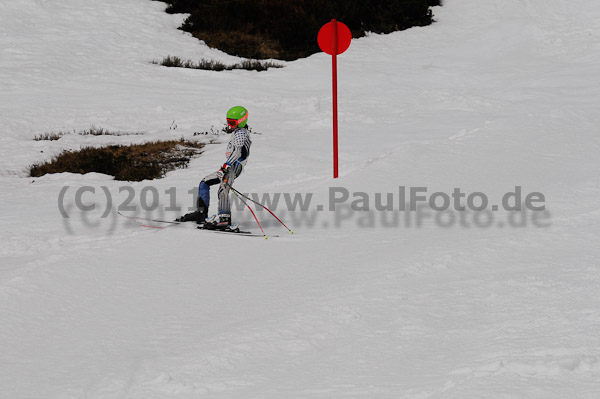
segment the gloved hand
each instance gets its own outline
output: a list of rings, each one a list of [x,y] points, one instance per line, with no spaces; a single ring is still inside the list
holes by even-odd
[[[231,169],[231,165],[224,163],[222,167],[220,168],[220,172],[223,174],[222,179],[225,182],[227,182],[227,175]]]
[[[226,174],[230,171],[231,167],[232,166],[226,163],[224,163],[222,167],[219,169],[225,174]]]

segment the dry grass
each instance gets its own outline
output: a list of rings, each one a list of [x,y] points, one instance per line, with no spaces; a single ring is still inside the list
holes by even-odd
[[[78,132],[79,135],[91,135],[95,136],[108,135],[115,136],[136,135],[144,135],[140,132],[129,132],[113,131],[92,125],[89,129]]]
[[[149,180],[162,177],[169,171],[179,168],[186,168],[191,158],[200,154],[205,144],[181,139],[180,140],[160,141],[125,146],[121,145],[115,145],[97,148],[86,147],[76,151],[64,151],[50,161],[30,166],[30,175],[35,178],[50,173],[58,173],[67,172],[83,174],[93,172],[106,174],[114,176],[116,180],[135,181]]]
[[[59,139],[66,135],[74,134],[83,135],[81,136],[90,135],[96,136],[107,135],[115,136],[138,135],[143,135],[143,132],[133,132],[111,131],[110,130],[92,125],[89,129],[86,129],[78,132],[75,130],[68,132],[61,131],[55,132],[46,132],[42,134],[35,136],[33,140],[38,141],[47,140],[51,141]]]
[[[151,61],[154,64],[170,67],[175,67],[195,69],[218,71],[231,70],[238,69],[259,71],[264,71],[270,68],[281,68],[284,66],[275,62],[252,60],[245,60],[239,63],[227,65],[219,61],[201,59],[197,64],[190,60],[184,60],[179,57],[169,55],[159,62],[157,61]]]
[[[34,137],[33,141],[45,141],[43,140],[52,141],[59,140],[61,137],[69,133],[60,132],[54,133],[56,132],[45,132],[47,133],[40,134]]]

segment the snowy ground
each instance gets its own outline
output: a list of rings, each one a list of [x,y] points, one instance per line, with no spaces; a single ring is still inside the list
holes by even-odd
[[[169,54],[195,59],[204,57],[230,62],[238,60],[210,48],[177,29],[184,17],[164,14],[164,4],[147,0],[50,1],[18,0],[0,3],[0,287],[0,397],[5,398],[462,398],[600,398],[600,212],[599,199],[600,2],[552,0],[448,0],[434,11],[437,22],[432,26],[356,40],[340,60],[340,180],[331,179],[330,58],[321,53],[268,72],[231,71],[221,73],[164,68],[148,63]],[[138,208],[143,187],[156,187],[160,201],[159,216],[174,217],[178,212],[162,212],[171,199],[164,191],[176,188],[176,202],[185,208],[193,202],[187,191],[223,161],[225,135],[189,166],[155,182],[125,183],[100,174],[27,177],[28,166],[72,147],[181,137],[222,124],[226,108],[240,104],[250,109],[250,122],[256,131],[248,168],[236,184],[241,191],[260,193],[315,193],[310,215],[318,215],[312,227],[280,205],[278,209],[297,232],[293,237],[274,224],[266,230],[281,237],[268,240],[215,235],[180,226],[161,230],[144,229],[116,215],[115,208],[128,196],[118,188],[133,187]],[[399,186],[426,186],[431,191],[485,192],[493,203],[516,186],[546,195],[545,227],[509,227],[502,211],[488,228],[463,226],[440,227],[429,218],[420,226],[384,227],[381,213],[345,213],[337,228],[334,213],[315,213],[316,205],[326,204],[330,185],[370,193],[397,193]],[[145,132],[143,136],[97,137],[69,135],[57,141],[32,141],[43,132],[89,129],[92,124],[113,130]],[[97,187],[83,202],[99,205],[94,212],[79,212],[73,205],[74,191],[83,186]],[[57,205],[60,191],[68,186],[64,204],[71,217],[64,220]],[[107,203],[103,187],[113,196],[110,216],[98,221]],[[245,213],[235,215],[254,231]]]

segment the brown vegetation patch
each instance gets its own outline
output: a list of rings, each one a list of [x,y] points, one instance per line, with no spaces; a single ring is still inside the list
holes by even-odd
[[[156,141],[142,144],[124,145],[114,145],[96,148],[92,147],[86,147],[76,151],[66,150],[48,162],[32,165],[29,172],[32,177],[37,177],[50,173],[59,173],[66,172],[83,174],[93,172],[106,174],[114,176],[116,180],[135,181],[149,180],[162,177],[169,171],[179,168],[186,168],[191,158],[200,154],[205,144],[181,139],[168,141]]]
[[[159,62],[155,61],[151,62],[154,64],[170,67],[177,67],[195,69],[218,71],[240,69],[247,70],[264,71],[270,68],[281,68],[284,66],[275,62],[252,60],[245,60],[239,63],[227,65],[219,61],[201,59],[197,64],[190,60],[184,60],[179,57],[169,55]]]

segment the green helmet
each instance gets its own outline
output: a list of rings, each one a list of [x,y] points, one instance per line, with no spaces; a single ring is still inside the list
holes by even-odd
[[[226,118],[227,118],[227,123],[230,128],[234,129],[238,127],[243,128],[247,126],[248,113],[247,109],[241,106],[234,106],[228,110]]]

